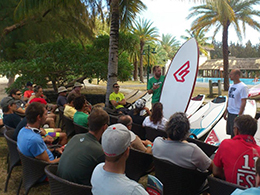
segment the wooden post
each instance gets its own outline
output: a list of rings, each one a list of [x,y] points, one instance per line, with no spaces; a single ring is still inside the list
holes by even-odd
[[[221,81],[222,80],[218,80],[218,96],[221,96],[222,89],[220,88],[222,88],[221,84],[222,86]]]
[[[209,80],[209,97],[213,97],[213,93],[212,80]]]

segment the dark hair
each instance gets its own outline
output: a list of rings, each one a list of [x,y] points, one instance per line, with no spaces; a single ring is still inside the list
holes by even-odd
[[[158,66],[154,66],[153,68],[153,72],[155,72],[157,68],[161,67],[157,65]]]
[[[178,113],[173,114],[170,118],[166,125],[165,130],[167,134],[168,137],[172,140],[177,140],[181,141],[186,139],[188,136],[190,132],[190,124],[188,119],[185,114],[181,112],[176,112]]]
[[[25,117],[26,117],[28,123],[32,124],[36,122],[37,120],[37,116],[40,115],[42,117],[45,111],[45,105],[38,102],[32,102],[27,108],[25,113]]]
[[[72,93],[72,94],[69,95],[67,99],[68,99],[68,103],[71,103],[73,100],[74,102],[74,100],[76,96],[76,95]]]
[[[107,112],[102,109],[95,109],[95,110],[91,112],[88,118],[88,124],[90,131],[96,132],[100,130],[102,126],[105,126],[103,125],[108,124],[109,118],[109,114],[108,116]]]
[[[132,119],[130,115],[123,115],[119,116],[119,117],[117,122],[122,124],[126,126],[127,128],[130,124],[131,123],[131,119]]]
[[[38,92],[40,88],[43,88],[39,85],[38,85],[34,88],[34,92],[37,93]]]
[[[157,122],[160,122],[162,120],[163,116],[163,105],[159,102],[158,102],[154,104],[152,108],[152,116],[151,114],[150,119],[153,123],[153,124],[157,124]]]
[[[115,85],[118,85],[118,83],[114,83],[113,85],[113,89]]]
[[[258,156],[258,159],[257,159],[255,167],[256,167],[256,175],[257,173],[260,177],[260,158]]]
[[[33,86],[33,85],[30,81],[28,82],[27,82],[26,86]]]
[[[81,96],[76,96],[74,99],[73,103],[76,110],[81,110],[83,107],[85,103],[85,99],[86,100],[84,95],[79,95]]]
[[[234,121],[234,127],[238,127],[237,128],[240,134],[247,135],[249,135],[254,136],[257,130],[257,120],[253,118],[249,115],[241,115],[243,116],[236,117]]]
[[[13,97],[12,96],[12,95],[16,95],[17,91],[21,91],[19,89],[15,88],[16,89],[11,89],[9,93],[9,96]]]

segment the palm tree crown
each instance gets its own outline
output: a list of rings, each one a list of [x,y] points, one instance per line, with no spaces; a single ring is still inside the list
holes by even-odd
[[[241,22],[243,31],[245,31],[245,25],[247,24],[255,29],[259,31],[260,29],[260,24],[252,16],[260,16],[260,12],[258,10],[254,10],[252,6],[259,4],[260,2],[259,0],[218,0],[216,1],[207,1],[206,4],[197,6],[191,8],[192,13],[187,17],[189,18],[194,17],[198,17],[193,21],[191,30],[199,30],[203,29],[207,30],[214,25],[215,29],[213,38],[220,29],[222,29],[223,58],[224,68],[224,90],[228,90],[229,86],[228,71],[229,73],[228,64],[228,30],[230,25],[232,25],[236,31],[237,34],[240,40],[242,39],[241,32],[240,24]]]

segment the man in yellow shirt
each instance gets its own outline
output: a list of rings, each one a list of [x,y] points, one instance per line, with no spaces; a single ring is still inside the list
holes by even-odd
[[[118,83],[114,83],[113,86],[113,90],[115,91],[111,93],[109,97],[109,99],[111,103],[116,109],[118,113],[122,113],[127,114],[128,109],[123,106],[126,105],[126,101],[123,93],[120,93],[119,91],[120,85],[119,87]]]

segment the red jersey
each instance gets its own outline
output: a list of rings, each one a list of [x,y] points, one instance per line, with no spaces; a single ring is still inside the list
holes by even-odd
[[[256,143],[253,137],[249,135],[238,135],[231,139],[227,139],[222,141],[216,154],[213,161],[216,166],[224,169],[224,173],[225,175],[226,181],[247,187],[251,187],[255,186],[255,163],[260,155],[260,147]]]
[[[33,102],[38,102],[46,105],[47,103],[45,99],[41,98],[33,98],[29,103],[29,104]]]
[[[33,92],[34,94],[34,91],[32,90],[28,90],[24,92],[24,97],[30,98]]]

